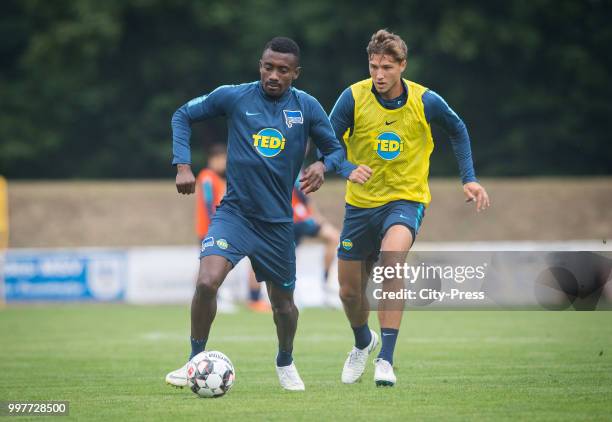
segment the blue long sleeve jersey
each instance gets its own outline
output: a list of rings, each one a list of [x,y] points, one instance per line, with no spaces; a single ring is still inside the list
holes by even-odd
[[[448,136],[458,163],[461,177],[463,184],[470,182],[477,181],[474,170],[470,144],[470,139],[465,125],[455,112],[450,108],[443,98],[433,91],[427,90],[422,96],[426,120],[442,129]],[[354,127],[354,113],[355,103],[350,86],[343,91],[332,110],[330,117],[336,136],[341,140],[345,132]],[[388,109],[396,109],[401,107],[407,102],[407,87],[404,83],[404,90],[400,97],[390,100],[384,100],[372,87],[372,91],[381,105]],[[351,163],[347,162],[343,165],[348,168],[340,170],[344,173],[354,168]]]
[[[245,216],[268,222],[292,222],[291,196],[293,187],[303,162],[307,142],[309,135],[322,155],[326,170],[335,170],[347,178],[353,167],[344,163],[345,153],[334,132],[328,117],[318,101],[307,93],[291,87],[279,98],[270,98],[262,88],[260,81],[245,84],[221,86],[209,94],[193,99],[175,111],[172,120],[173,144],[173,164],[191,164],[190,140],[192,123],[218,116],[225,116],[227,120],[228,134],[227,189],[221,204],[238,210]]]

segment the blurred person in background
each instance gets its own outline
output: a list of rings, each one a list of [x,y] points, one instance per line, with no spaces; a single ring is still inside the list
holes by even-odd
[[[201,242],[204,239],[208,231],[211,220],[225,193],[226,189],[226,181],[225,177],[227,156],[226,147],[221,144],[213,144],[208,151],[207,166],[200,171],[196,179],[196,233]]]
[[[331,280],[329,274],[335,259],[336,250],[339,243],[340,233],[338,229],[321,215],[312,199],[302,193],[297,183],[293,190],[292,196],[292,200],[294,227],[294,234],[296,246],[300,244],[304,238],[310,238],[324,242],[324,270],[322,277],[324,296],[324,305],[332,307],[341,307],[338,298],[338,285],[337,280]]]

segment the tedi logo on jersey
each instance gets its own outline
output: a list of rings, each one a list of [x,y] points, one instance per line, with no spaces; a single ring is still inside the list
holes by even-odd
[[[392,132],[383,132],[374,139],[373,144],[373,148],[382,159],[387,160],[392,160],[399,156],[399,155],[403,150],[403,143],[400,137],[396,133]]]
[[[290,128],[295,124],[303,124],[303,119],[302,112],[298,110],[297,111],[283,110],[287,127]]]
[[[257,134],[252,135],[254,146],[261,155],[267,158],[273,157],[279,154],[285,147],[285,139],[281,133],[281,132],[276,129],[270,128],[261,129]]]

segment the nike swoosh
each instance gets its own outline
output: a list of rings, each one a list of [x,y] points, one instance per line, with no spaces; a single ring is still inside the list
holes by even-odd
[[[396,122],[397,120],[393,121],[390,122],[386,121],[385,120],[385,125],[390,125]]]
[[[259,115],[262,113],[251,113],[247,111],[246,110],[246,115],[248,116],[252,116]]]
[[[401,215],[400,213],[399,218],[407,219],[407,217],[402,214]]]

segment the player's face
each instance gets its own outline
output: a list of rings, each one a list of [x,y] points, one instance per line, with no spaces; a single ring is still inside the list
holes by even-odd
[[[265,50],[259,63],[262,87],[267,94],[272,97],[278,97],[284,94],[287,89],[291,86],[292,82],[298,78],[300,70],[298,65],[296,56],[289,53],[280,53],[269,49]]]
[[[391,99],[399,96],[402,92],[401,76],[406,67],[406,60],[399,62],[390,56],[382,54],[371,54],[369,61],[369,69],[376,91],[384,98]]]

